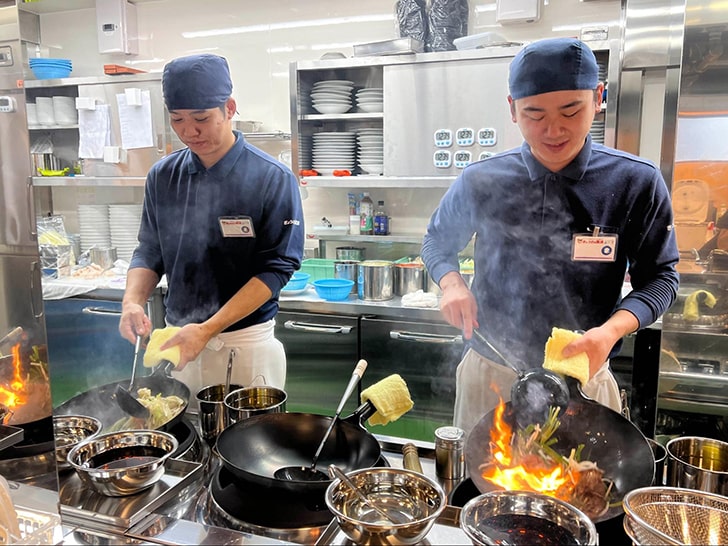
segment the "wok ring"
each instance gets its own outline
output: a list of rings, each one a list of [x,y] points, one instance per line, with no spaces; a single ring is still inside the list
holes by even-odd
[[[650,486],[653,480],[655,464],[652,450],[646,438],[634,424],[620,414],[594,401],[581,396],[577,397],[572,395],[569,405],[560,416],[561,424],[554,436],[559,440],[552,446],[558,453],[567,457],[572,449],[584,443],[581,459],[595,462],[604,472],[604,478],[613,481],[609,507],[606,513],[592,518],[595,523],[611,519],[623,513],[621,501],[626,493],[637,488]],[[490,433],[495,413],[495,409],[484,416],[474,427],[467,438],[465,449],[466,462],[471,479],[481,493],[502,489],[482,477],[479,468],[491,460]],[[503,419],[515,430],[515,413],[510,401],[505,408]]]

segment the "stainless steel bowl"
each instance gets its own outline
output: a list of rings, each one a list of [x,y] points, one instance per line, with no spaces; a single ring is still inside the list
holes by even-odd
[[[711,438],[691,436],[673,438],[666,444],[667,458],[667,473],[666,482],[668,486],[705,491],[721,495],[728,496],[728,443]]]
[[[56,462],[59,469],[68,469],[72,467],[68,462],[67,457],[72,448],[83,441],[97,436],[101,432],[102,424],[98,419],[92,417],[79,415],[56,415],[53,418]]]
[[[476,545],[488,545],[505,544],[520,545],[544,543],[543,536],[549,536],[549,544],[562,544],[597,545],[597,535],[595,524],[582,512],[564,501],[543,494],[525,491],[494,491],[471,499],[461,510],[460,527]]]
[[[447,497],[441,486],[435,481],[417,472],[393,468],[367,468],[348,472],[347,476],[373,503],[403,522],[395,524],[387,522],[372,508],[363,502],[351,488],[340,480],[334,480],[327,489],[325,497],[327,506],[335,516],[342,531],[353,541],[358,544],[376,544],[407,545],[421,542],[425,537],[447,504]]]
[[[110,496],[125,496],[137,493],[153,485],[165,474],[165,462],[178,447],[178,443],[174,436],[164,432],[152,430],[134,430],[106,433],[85,441],[72,448],[68,455],[68,461],[85,484],[102,494]]]

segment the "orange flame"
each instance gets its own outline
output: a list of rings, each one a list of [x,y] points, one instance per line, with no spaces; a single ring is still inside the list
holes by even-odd
[[[544,467],[544,461],[540,458],[533,458],[525,457],[521,460],[515,460],[519,457],[512,448],[513,430],[503,419],[506,404],[501,399],[494,412],[493,424],[490,431],[492,463],[483,469],[482,477],[506,490],[530,490],[565,499],[569,498],[572,487],[571,477],[565,473],[561,465],[555,463],[549,467]]]
[[[0,403],[12,410],[25,404],[27,400],[27,396],[25,390],[25,384],[22,379],[21,372],[21,365],[20,344],[15,344],[12,349],[13,363],[13,376],[8,389],[0,385]]]

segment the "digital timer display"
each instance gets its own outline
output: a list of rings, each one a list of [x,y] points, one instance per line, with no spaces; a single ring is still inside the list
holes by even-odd
[[[458,150],[454,155],[454,160],[456,168],[463,168],[471,163],[472,155],[470,151],[462,150]]]
[[[446,129],[442,128],[444,129],[439,129],[434,132],[434,140],[435,146],[440,147],[448,147],[452,145],[452,132],[450,129]]]
[[[481,128],[478,132],[478,144],[482,146],[493,146],[496,144],[497,140],[496,130],[493,128]]]
[[[456,131],[456,141],[459,146],[469,146],[474,143],[475,133],[473,129],[469,128],[461,128]]]
[[[434,151],[433,158],[433,163],[435,167],[440,168],[449,168],[452,162],[451,155],[449,151],[442,150]]]

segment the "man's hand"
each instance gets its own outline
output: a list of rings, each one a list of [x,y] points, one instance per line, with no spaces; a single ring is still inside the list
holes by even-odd
[[[201,324],[191,323],[183,327],[160,347],[161,351],[175,346],[179,346],[180,352],[180,362],[176,369],[180,370],[184,369],[187,364],[197,358],[207,344],[211,337],[207,330]]]
[[[443,316],[448,323],[462,331],[466,339],[470,339],[472,335],[472,329],[478,327],[477,318],[477,304],[473,295],[467,286],[461,275],[457,272],[453,271],[448,273],[442,277],[439,284],[442,292],[442,296],[440,302],[440,309]]]
[[[146,339],[151,333],[151,322],[146,314],[143,306],[131,303],[126,303],[122,305],[122,312],[119,325],[119,331],[122,337],[126,339],[132,343],[136,343],[136,336],[139,335]]]

